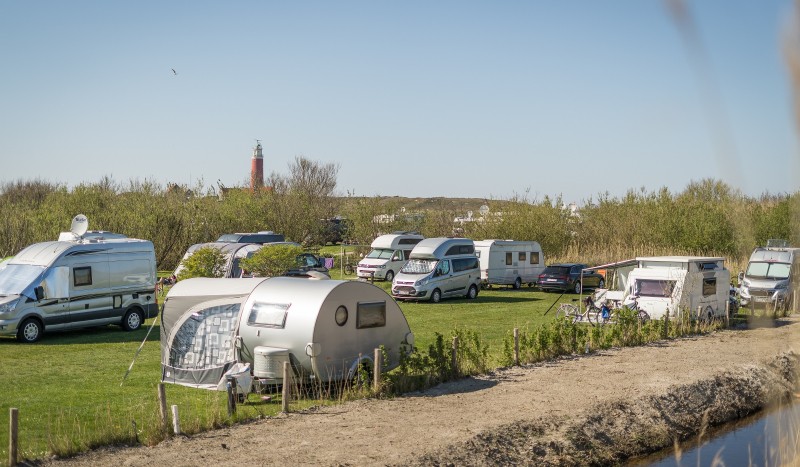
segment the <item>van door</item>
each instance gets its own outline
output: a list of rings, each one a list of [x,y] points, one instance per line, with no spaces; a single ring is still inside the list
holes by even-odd
[[[69,267],[53,267],[48,270],[43,279],[41,285],[43,287],[44,297],[36,303],[37,309],[41,313],[46,329],[56,330],[59,329],[66,329],[69,325],[70,320],[69,279]]]
[[[455,294],[459,291],[458,280],[457,276],[454,276],[450,260],[439,260],[435,273],[436,277],[437,286],[441,291],[443,296],[447,296]]]
[[[104,258],[98,261],[74,263],[71,268],[70,320],[74,328],[91,324],[103,324],[118,321],[122,315],[122,308],[114,309],[112,296],[109,286],[109,265],[107,260]]]

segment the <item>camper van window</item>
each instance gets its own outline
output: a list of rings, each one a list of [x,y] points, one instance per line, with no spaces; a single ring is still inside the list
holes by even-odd
[[[640,279],[635,281],[635,295],[639,296],[656,297],[670,297],[676,285],[676,281],[668,280]]]
[[[717,282],[716,278],[704,278],[703,281],[702,292],[703,296],[716,295],[716,286]]]
[[[401,238],[398,242],[399,245],[415,245],[421,241],[421,239],[413,238]]]
[[[786,263],[750,262],[747,269],[746,276],[749,278],[786,279],[789,277],[790,269],[790,265]]]
[[[539,253],[537,252],[531,252],[530,260],[530,264],[536,264],[538,265],[540,261],[539,260]]]
[[[74,286],[83,286],[92,285],[92,278],[91,267],[78,267],[73,269]]]
[[[511,252],[507,252],[505,256],[505,264],[508,265],[512,265],[513,261],[513,255]]]
[[[378,302],[357,303],[357,321],[356,325],[357,329],[384,327],[386,324],[386,301]]]
[[[446,253],[446,256],[456,255],[463,254],[474,254],[475,250],[473,245],[455,245],[450,247]]]
[[[368,253],[366,257],[376,259],[391,259],[391,258],[395,250],[387,249],[374,249]]]
[[[248,324],[252,325],[279,328],[284,328],[288,309],[291,304],[278,304],[274,303],[254,302],[248,318]]]
[[[452,260],[453,266],[453,272],[459,272],[464,271],[472,269],[479,269],[479,263],[477,258],[460,258]]]
[[[524,262],[526,259],[526,253],[524,252],[519,252],[518,255],[518,260],[522,262]]]
[[[450,273],[450,265],[449,261],[445,260],[440,262],[437,268],[437,272],[436,275],[445,275]]]
[[[435,269],[438,260],[410,259],[401,269],[401,273],[414,274],[428,274]]]
[[[700,270],[712,270],[717,269],[717,264],[714,262],[708,262],[704,263],[700,263]]]

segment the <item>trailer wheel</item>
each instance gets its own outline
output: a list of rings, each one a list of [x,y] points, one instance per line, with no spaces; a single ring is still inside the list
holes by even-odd
[[[478,295],[478,290],[476,286],[475,285],[471,285],[467,293],[467,298],[470,299],[476,299]]]
[[[33,343],[39,340],[43,333],[43,326],[39,320],[35,318],[27,318],[22,323],[18,329],[17,333],[17,337],[20,342],[27,343]]]
[[[517,277],[513,285],[513,289],[518,290],[521,288],[522,284],[521,278]]]
[[[122,322],[122,326],[124,330],[129,331],[135,331],[139,329],[142,325],[143,321],[143,316],[142,312],[137,307],[128,311],[124,316]]]
[[[430,300],[432,303],[439,303],[441,300],[441,291],[438,289],[434,289],[431,295]]]

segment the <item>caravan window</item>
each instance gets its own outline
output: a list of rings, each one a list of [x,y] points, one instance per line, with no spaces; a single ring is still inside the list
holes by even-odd
[[[513,255],[511,252],[507,252],[506,255],[505,260],[505,264],[508,265],[512,265],[513,259]]]
[[[248,324],[252,325],[279,328],[284,328],[288,309],[291,304],[278,304],[274,303],[254,302],[248,318]]]
[[[716,278],[704,278],[703,281],[702,292],[703,296],[716,295],[716,286],[717,282]]]
[[[518,255],[518,259],[520,262],[524,262],[526,259],[526,253],[524,252],[519,252]]]
[[[677,281],[671,280],[638,279],[635,283],[635,295],[639,296],[656,297],[671,297]]]
[[[386,304],[385,300],[380,302],[369,302],[363,303],[359,302],[357,305],[357,310],[356,325],[357,329],[384,327],[386,324]]]
[[[530,264],[534,264],[538,265],[540,262],[539,257],[539,253],[537,252],[531,252],[530,260]]]
[[[83,286],[92,285],[92,278],[91,267],[77,267],[73,269],[73,276],[74,286]]]

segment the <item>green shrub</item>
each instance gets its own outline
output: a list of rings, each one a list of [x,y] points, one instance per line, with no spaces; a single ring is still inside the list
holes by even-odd
[[[219,249],[212,247],[202,247],[197,250],[190,256],[181,262],[183,268],[179,273],[177,279],[180,280],[197,277],[223,277],[225,273],[226,257]]]
[[[303,251],[301,247],[289,244],[281,244],[279,245],[272,245],[263,247],[255,252],[250,258],[245,258],[240,261],[240,267],[250,272],[254,275],[264,277],[273,277],[285,275],[288,270],[298,267],[298,257]]]

